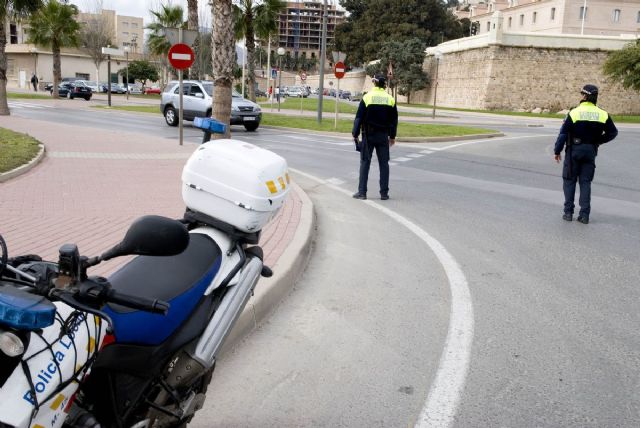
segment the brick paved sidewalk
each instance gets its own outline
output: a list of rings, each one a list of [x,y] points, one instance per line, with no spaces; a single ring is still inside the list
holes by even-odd
[[[190,144],[179,146],[177,140],[152,137],[142,134],[115,130],[109,131],[84,128],[76,124],[72,127],[9,116],[0,118],[0,127],[30,134],[45,145],[46,155],[41,163],[25,174],[0,184],[0,232],[7,242],[10,256],[31,253],[38,254],[50,260],[56,260],[59,246],[71,242],[78,244],[82,255],[97,255],[118,242],[134,219],[145,214],[156,214],[180,219],[185,209],[181,196],[181,174],[184,163],[197,146]],[[300,220],[302,200],[294,185],[289,198],[278,215],[263,231],[261,242],[267,265],[274,266],[293,237]],[[102,264],[92,270],[90,274],[107,275],[127,260],[120,258]]]

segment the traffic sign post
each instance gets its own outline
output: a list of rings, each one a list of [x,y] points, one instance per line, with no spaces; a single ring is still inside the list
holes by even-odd
[[[337,80],[337,85],[335,99],[335,122],[334,126],[337,130],[338,120],[339,109],[340,91],[340,80],[344,77],[346,69],[344,63],[339,61],[335,64],[334,69],[334,73]]]
[[[190,46],[183,43],[177,43],[170,47],[168,54],[168,59],[171,65],[178,70],[179,82],[179,144],[183,146],[183,77],[182,70],[188,68],[193,64],[195,57],[194,53]],[[182,41],[182,29],[179,32],[179,41]]]

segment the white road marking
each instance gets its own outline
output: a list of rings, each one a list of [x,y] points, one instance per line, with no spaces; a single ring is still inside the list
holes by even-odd
[[[393,162],[389,162],[389,165],[392,166],[397,166],[398,164]]]
[[[40,109],[47,108],[51,108],[51,106],[46,106],[35,104],[20,102],[8,102],[9,107],[18,109],[27,108]]]
[[[419,158],[424,156],[424,154],[420,154],[412,153],[413,154],[408,154],[405,156],[412,158]]]
[[[392,161],[397,162],[404,162],[412,160],[411,158],[403,157],[397,157],[392,159],[394,160]]]
[[[443,151],[462,146],[475,144],[482,143],[487,143],[499,141],[504,141],[517,139],[532,138],[539,138],[543,137],[545,138],[549,138],[549,135],[544,134],[537,134],[535,135],[527,135],[511,137],[485,138],[486,139],[468,141],[447,146],[441,147],[436,147],[430,148],[430,150],[437,151]]]
[[[326,180],[327,182],[332,184],[335,185],[341,185],[345,183],[345,181],[334,177],[335,178],[330,178]]]
[[[443,267],[449,282],[451,297],[451,306],[448,331],[438,368],[427,399],[415,427],[420,428],[447,428],[452,424],[466,381],[469,366],[471,347],[473,339],[474,328],[473,305],[467,280],[458,263],[442,244],[413,222],[380,204],[369,200],[363,202],[385,214],[407,228],[427,244],[436,256]],[[295,169],[290,170],[348,196],[351,196],[349,192],[324,180]]]

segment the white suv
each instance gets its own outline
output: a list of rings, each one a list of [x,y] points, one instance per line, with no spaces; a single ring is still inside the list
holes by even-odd
[[[195,117],[211,117],[212,107],[213,82],[209,81],[185,80],[183,84],[183,119],[193,121]],[[232,91],[231,125],[242,124],[247,131],[253,131],[257,129],[261,120],[261,109],[257,104],[245,99],[237,91]],[[164,89],[161,96],[160,109],[164,116],[167,124],[171,126],[177,126],[179,118],[178,112],[179,106],[179,82],[173,80]]]

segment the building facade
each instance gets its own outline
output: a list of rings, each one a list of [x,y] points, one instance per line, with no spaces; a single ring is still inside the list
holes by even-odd
[[[105,23],[110,32],[110,34],[114,47],[123,48],[129,48],[131,53],[142,53],[144,44],[144,25],[143,18],[137,17],[119,15],[113,10],[103,9],[100,14],[90,13],[80,13],[78,16],[78,21],[86,24],[90,24],[99,20]]]
[[[7,57],[7,87],[12,88],[29,88],[30,78],[35,73],[41,84],[53,81],[53,56],[50,49],[26,43],[28,39],[28,27],[16,21],[11,21],[6,25],[7,33],[7,44],[5,50]],[[114,10],[103,10],[101,14],[94,14],[80,13],[77,21],[89,24],[97,19],[103,19],[111,34],[114,45],[121,48],[128,47],[130,52],[121,58],[112,58],[111,67],[111,81],[117,81],[122,80],[117,73],[120,69],[125,67],[127,60],[137,59],[142,56],[144,36],[143,18],[116,15]],[[62,77],[73,77],[93,81],[107,81],[107,65],[105,61],[97,68],[88,54],[80,49],[70,49],[64,48],[61,53],[61,61]]]
[[[622,88],[619,84],[610,80],[603,74],[602,66],[610,52],[620,49],[636,39],[632,36],[611,36],[568,34],[508,32],[507,18],[498,11],[493,13],[490,23],[490,32],[450,41],[428,49],[425,69],[432,77],[433,84],[428,88],[415,94],[411,100],[449,107],[496,110],[559,112],[575,106],[580,98],[579,90],[587,83],[597,85],[600,89],[599,105],[614,114],[640,114],[640,97],[636,91]]]
[[[289,1],[279,17],[279,31],[277,47],[283,47],[289,56],[295,58],[304,55],[308,58],[319,58],[320,54],[322,37],[322,23],[324,2],[316,0],[301,0],[297,1]],[[338,9],[337,2],[329,2],[328,8],[327,33],[327,45],[331,44],[333,40],[336,26],[345,21],[345,11]],[[272,56],[275,55],[275,49],[272,49]]]
[[[640,35],[640,0],[490,0],[486,2],[471,0],[461,6],[454,13],[460,18],[469,18],[476,26],[476,34],[489,33],[492,14],[496,11],[500,11],[504,17],[504,30],[512,32],[593,35],[603,36]]]

